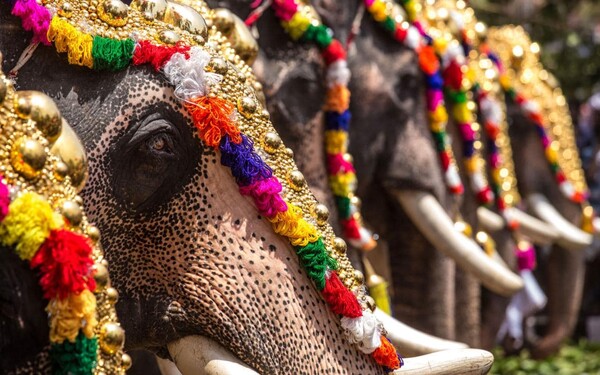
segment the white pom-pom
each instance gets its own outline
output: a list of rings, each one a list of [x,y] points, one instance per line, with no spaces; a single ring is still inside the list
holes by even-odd
[[[407,32],[404,43],[411,49],[415,50],[419,47],[421,38],[420,32],[413,26],[410,26],[407,30]]]
[[[189,57],[187,60],[184,54],[178,53],[174,54],[171,58],[165,65],[163,69],[168,80],[176,87],[175,91],[175,95],[180,98],[186,100],[207,95],[210,86],[220,82],[222,76],[212,73],[205,72],[204,68],[210,60],[210,55],[199,47],[193,47],[188,51]]]
[[[488,121],[496,125],[500,124],[502,117],[502,111],[497,101],[485,97],[480,100],[480,107],[483,117]]]
[[[338,60],[330,65],[327,70],[326,77],[328,87],[339,85],[347,86],[350,80],[351,74],[350,70],[348,68],[346,60]]]
[[[342,327],[350,342],[358,344],[360,350],[365,353],[369,354],[376,350],[381,345],[381,330],[380,323],[370,311],[364,310],[362,317],[354,318],[343,317],[341,320]]]
[[[348,239],[351,245],[354,247],[361,249],[370,244],[373,240],[373,236],[371,232],[367,229],[363,227],[360,227],[359,230],[360,239]]]
[[[449,14],[452,21],[457,29],[458,30],[463,30],[465,26],[464,25],[464,21],[462,16],[459,12],[455,11],[450,11]]]
[[[526,114],[536,113],[539,112],[539,107],[537,103],[533,101],[527,100],[521,104],[521,107]]]
[[[569,198],[573,196],[575,194],[575,190],[572,184],[568,181],[565,181],[560,184],[559,183],[559,188],[564,195]]]
[[[483,190],[487,185],[486,181],[482,173],[479,172],[475,172],[471,174],[471,180],[472,184],[471,184],[475,192],[479,192]]]
[[[449,186],[452,187],[457,187],[462,184],[461,183],[460,177],[458,172],[455,166],[451,164],[445,174],[446,181]]]

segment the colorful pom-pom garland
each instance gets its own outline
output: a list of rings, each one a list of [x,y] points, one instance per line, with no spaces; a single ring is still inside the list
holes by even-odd
[[[355,171],[352,161],[352,157],[348,152],[349,130],[351,115],[349,108],[350,102],[350,93],[348,86],[351,74],[347,65],[346,52],[341,42],[334,37],[333,31],[318,20],[310,16],[311,12],[303,11],[303,7],[310,8],[308,4],[301,4],[296,0],[274,0],[271,5],[276,15],[280,20],[283,27],[293,40],[298,40],[315,43],[319,48],[326,66],[327,91],[324,105],[326,126],[325,133],[325,146],[330,187],[334,196],[345,238],[351,245],[364,250],[371,250],[377,245],[371,232],[363,226],[362,219],[355,194],[357,184]],[[258,12],[254,12],[247,20],[248,25],[258,20]],[[260,1],[253,5],[258,6]]]
[[[29,16],[33,14],[44,19],[50,19],[46,34],[60,52],[66,52],[70,63],[97,69],[123,69],[130,60],[135,65],[150,64],[158,71],[163,71],[169,81],[175,88],[175,92],[189,112],[200,137],[205,144],[220,151],[222,164],[229,167],[242,193],[252,198],[260,213],[272,223],[274,231],[288,238],[309,276],[321,292],[332,311],[341,316],[345,334],[350,342],[357,343],[360,350],[372,356],[378,364],[390,370],[398,369],[402,364],[402,360],[383,334],[383,328],[371,311],[362,307],[357,298],[338,278],[336,261],[330,256],[316,227],[304,219],[299,208],[283,199],[280,194],[282,185],[270,168],[256,151],[250,138],[241,132],[236,124],[236,118],[241,115],[236,109],[240,105],[210,94],[210,88],[224,78],[219,74],[206,72],[205,68],[211,59],[211,55],[200,47],[182,44],[164,45],[148,40],[115,40],[86,34],[57,15],[52,17],[47,9],[33,0],[18,0],[28,11],[20,13],[25,25],[30,24]],[[284,6],[280,11],[286,14],[293,36],[300,37],[311,27],[300,14],[287,12]],[[331,64],[340,59],[340,49],[332,41],[325,48],[324,56]],[[320,30],[313,30],[314,39],[319,43],[325,43],[329,40]],[[343,92],[334,102],[346,107]],[[81,339],[76,335],[75,347],[90,348],[94,345],[79,345]],[[38,39],[45,34],[41,27],[34,30]]]
[[[419,12],[416,4],[413,0],[401,1],[411,23],[402,22],[392,15],[393,5],[384,0],[364,0],[365,6],[374,19],[390,32],[396,40],[411,49],[417,54],[420,68],[425,76],[427,88],[427,108],[429,112],[430,129],[432,133],[450,192],[461,195],[463,189],[446,131],[448,116],[444,101],[444,90],[452,105],[452,115],[459,128],[463,144],[463,160],[473,189],[480,204],[490,204],[494,198],[484,173],[484,163],[475,146],[479,131],[474,125],[474,115],[467,102],[466,90],[464,83],[468,77],[468,68],[465,57],[460,45],[449,43],[442,39],[434,39],[427,33],[426,24],[419,20]]]

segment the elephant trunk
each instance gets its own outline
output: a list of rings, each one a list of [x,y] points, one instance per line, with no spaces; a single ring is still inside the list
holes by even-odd
[[[417,191],[402,190],[393,192],[409,217],[431,244],[437,249],[454,260],[462,269],[476,277],[487,288],[503,296],[510,296],[523,288],[523,283],[520,277],[488,257],[476,243],[454,229],[453,223],[444,209],[432,194]]]

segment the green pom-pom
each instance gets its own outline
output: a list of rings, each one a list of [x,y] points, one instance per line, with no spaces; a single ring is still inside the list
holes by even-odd
[[[327,269],[337,270],[337,262],[329,256],[321,238],[320,238],[315,242],[309,243],[305,246],[301,247],[296,247],[297,254],[309,277],[312,279],[319,290],[323,290],[325,286],[325,276]]]
[[[506,90],[506,94],[511,100],[515,100],[516,98],[516,93],[514,89],[510,88],[511,89]]]
[[[339,213],[339,216],[343,219],[348,219],[351,215],[351,203],[350,198],[341,196],[335,196],[336,205],[338,209]]]
[[[445,133],[441,132],[435,132],[434,131],[433,136],[436,146],[437,151],[441,151],[445,150],[446,146],[446,140]]]
[[[383,28],[389,32],[395,32],[396,28],[396,24],[394,20],[390,17],[388,16],[382,24]]]
[[[97,338],[89,339],[80,331],[74,343],[67,340],[60,344],[52,344],[50,350],[50,354],[52,365],[52,371],[53,375],[91,375],[96,365],[96,356],[98,348]]]
[[[448,96],[450,101],[454,103],[466,103],[467,99],[466,92],[462,91],[458,91],[448,90],[446,92]]]
[[[311,24],[303,35],[303,39],[307,41],[315,42],[319,48],[323,48],[327,47],[331,43],[333,39],[332,37],[332,33],[328,27],[322,24],[315,26]]]
[[[122,40],[116,40],[99,36],[95,36],[93,40],[92,51],[92,55],[94,62],[94,69],[99,70],[109,70],[114,71],[121,70],[127,67],[131,61],[135,45],[134,41],[130,39]]]

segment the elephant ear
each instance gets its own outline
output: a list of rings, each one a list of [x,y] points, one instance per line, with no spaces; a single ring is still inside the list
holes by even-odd
[[[94,371],[124,373],[129,359],[122,351],[124,333],[117,320],[114,305],[118,294],[110,285],[107,266],[98,243],[99,235],[97,228],[89,224],[82,208],[83,202],[77,194],[76,176],[85,176],[87,166],[83,147],[50,98],[38,91],[17,91],[0,70],[0,141],[7,152],[0,157],[0,246],[0,334],[0,369],[4,373],[11,371],[41,373],[51,366],[53,372],[64,371],[90,374]]]

